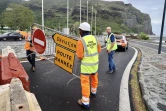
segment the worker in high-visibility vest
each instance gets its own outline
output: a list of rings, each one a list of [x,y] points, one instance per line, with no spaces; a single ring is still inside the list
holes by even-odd
[[[36,54],[35,53],[35,49],[32,43],[32,40],[28,39],[30,38],[25,38],[26,42],[25,43],[24,48],[26,51],[27,59],[32,66],[31,69],[34,73],[35,71],[35,60]],[[35,29],[32,29],[32,31],[33,33]]]
[[[85,108],[89,108],[90,102],[90,98],[89,100],[90,95],[90,91],[92,95],[95,96],[97,92],[98,82],[98,74],[99,56],[99,52],[101,52],[101,48],[100,44],[97,39],[97,38],[92,35],[90,35],[90,25],[86,22],[82,23],[81,23],[79,27],[80,35],[80,40],[78,41],[76,53],[77,57],[81,60],[81,75],[80,75],[82,91],[82,98],[78,100],[78,104],[84,107]],[[91,92],[90,89],[90,77],[91,79]]]
[[[111,31],[111,27],[108,27],[107,26],[106,31],[108,34],[106,40],[106,46],[108,54],[109,69],[106,73],[110,74],[116,71],[116,67],[113,59],[113,56],[117,48],[117,46],[116,39],[114,35]]]

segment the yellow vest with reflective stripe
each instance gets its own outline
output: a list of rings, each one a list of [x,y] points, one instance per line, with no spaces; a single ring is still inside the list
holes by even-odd
[[[82,44],[83,42],[84,52],[84,57],[81,62],[81,74],[92,74],[98,72],[99,57],[98,50],[98,42],[97,38],[91,35],[86,35],[88,36],[83,36],[85,37],[81,38]]]
[[[106,43],[107,50],[111,50],[110,49],[112,43],[110,39],[112,35],[115,35],[112,33],[108,36],[110,37],[107,37],[107,45]],[[112,50],[116,50],[117,49],[117,45],[116,38],[115,39],[115,43],[113,48],[112,49]],[[116,36],[114,36],[114,37],[115,37]]]

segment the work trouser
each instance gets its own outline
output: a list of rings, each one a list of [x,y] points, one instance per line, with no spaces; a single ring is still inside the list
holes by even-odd
[[[26,51],[27,59],[32,66],[33,67],[35,67],[35,59],[36,55],[33,51],[27,50]]]
[[[81,74],[81,79],[82,93],[82,101],[85,105],[88,104],[89,104],[90,90],[90,86],[91,88],[91,93],[92,93],[96,94],[98,85],[98,73],[94,74],[88,75]],[[90,84],[90,80],[91,78],[91,82]],[[91,87],[90,85],[91,83]]]
[[[110,71],[116,70],[116,68],[113,58],[113,54],[114,56],[115,51],[110,51],[112,52],[108,53],[108,56],[109,68]]]

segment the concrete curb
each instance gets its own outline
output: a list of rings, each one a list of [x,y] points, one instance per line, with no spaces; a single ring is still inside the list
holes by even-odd
[[[119,101],[119,111],[131,111],[130,103],[129,94],[129,87],[128,87],[129,85],[128,80],[129,82],[129,77],[131,69],[137,57],[138,53],[138,52],[134,47],[130,47],[133,48],[135,51],[135,53],[133,57],[129,63],[128,64],[123,74],[123,76],[121,82],[120,90]]]

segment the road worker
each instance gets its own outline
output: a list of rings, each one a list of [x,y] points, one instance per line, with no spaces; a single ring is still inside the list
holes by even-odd
[[[35,49],[32,43],[32,40],[28,39],[30,38],[25,38],[26,42],[24,46],[24,47],[26,51],[27,59],[32,66],[31,69],[34,73],[35,71],[35,60],[36,54],[35,53]],[[32,33],[35,29],[32,28]]]
[[[106,73],[110,74],[114,72],[115,70],[116,72],[116,67],[114,62],[113,57],[114,54],[116,49],[117,49],[117,45],[115,36],[114,35],[111,31],[111,27],[107,27],[106,29],[107,35],[108,33],[106,40],[106,47],[108,54],[109,69]]]
[[[90,34],[91,29],[89,24],[86,22],[83,23],[81,23],[79,27],[80,36],[80,40],[78,41],[76,53],[77,57],[81,60],[81,75],[80,75],[82,91],[82,98],[78,100],[78,104],[84,107],[85,108],[89,108],[90,102],[90,98],[89,100],[90,95],[90,91],[92,95],[95,96],[97,92],[98,82],[98,74],[99,56],[99,52],[101,52],[101,48],[100,44],[97,39],[97,38],[91,35]],[[91,92],[90,89],[90,77],[91,79]]]

